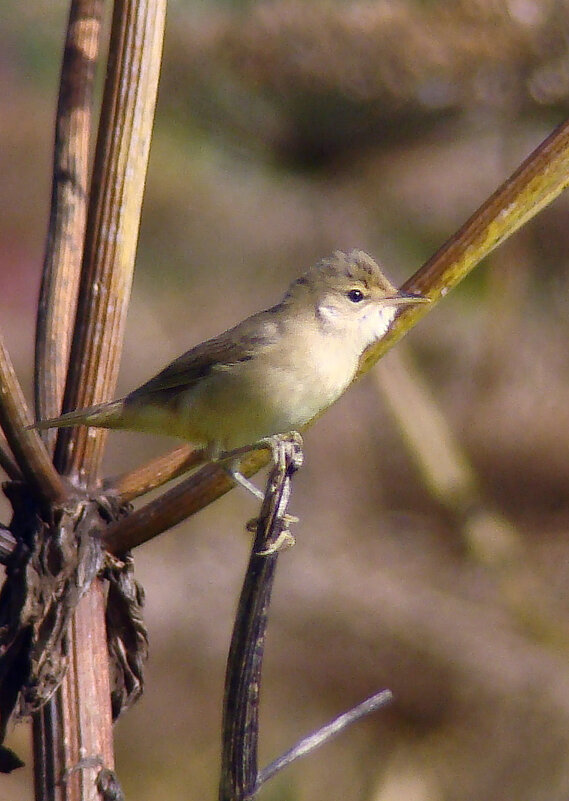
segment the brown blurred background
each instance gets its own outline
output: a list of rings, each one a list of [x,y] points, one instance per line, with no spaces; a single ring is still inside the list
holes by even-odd
[[[381,687],[391,687],[396,702],[275,779],[260,795],[270,801],[501,801],[565,801],[569,793],[569,541],[569,303],[569,196],[564,196],[501,248],[305,435],[305,466],[295,480],[291,511],[300,516],[296,547],[281,557],[267,647],[261,738],[263,763],[290,746],[292,742]],[[216,2],[181,0],[170,4],[160,95],[119,393],[129,390],[192,345],[278,299],[293,276],[335,249],[363,248],[383,262],[390,277],[401,283],[449,236],[561,119],[569,108],[569,0],[440,0]],[[128,799],[186,801],[216,797],[224,660],[249,542],[243,527],[256,505],[237,489],[206,511],[143,547],[136,555],[137,572],[146,589],[151,648],[145,696],[116,727],[118,771]],[[0,38],[0,326],[30,396],[33,330],[48,211],[53,121],[67,3],[3,1]],[[111,434],[107,472],[122,470],[168,445],[139,435]],[[0,781],[0,800],[33,798],[28,768]],[[19,726],[8,743],[29,758],[27,726]],[[5,501],[0,502],[0,521],[10,515]]]

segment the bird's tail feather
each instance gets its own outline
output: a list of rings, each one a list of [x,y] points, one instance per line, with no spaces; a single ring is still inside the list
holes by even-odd
[[[43,429],[69,427],[79,425],[86,425],[96,427],[111,428],[120,427],[122,419],[124,404],[122,399],[110,402],[101,404],[91,407],[66,413],[58,417],[39,421],[28,427],[30,429]]]

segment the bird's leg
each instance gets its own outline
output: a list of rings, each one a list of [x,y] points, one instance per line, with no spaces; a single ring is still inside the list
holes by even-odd
[[[256,499],[264,500],[264,494],[251,482],[241,473],[239,469],[241,457],[255,449],[255,445],[241,447],[228,451],[221,451],[210,445],[205,451],[205,456],[206,460],[219,465],[229,476],[234,482],[253,494]]]
[[[264,500],[264,493],[252,482],[243,475],[239,470],[240,462],[240,458],[235,458],[226,465],[223,466],[224,470],[227,472],[234,482],[250,492],[258,499],[262,501]]]
[[[277,465],[283,458],[283,447],[302,449],[302,437],[298,432],[293,431],[288,434],[279,434],[264,438],[253,444],[228,451],[222,452],[212,460],[220,463],[233,480],[260,500],[264,500],[264,493],[243,475],[239,469],[241,457],[256,449],[267,449],[271,451],[273,463]],[[295,522],[290,516],[289,522]]]

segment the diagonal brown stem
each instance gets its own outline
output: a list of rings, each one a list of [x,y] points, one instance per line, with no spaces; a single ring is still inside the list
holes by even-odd
[[[148,492],[161,486],[204,462],[204,454],[203,449],[197,449],[190,445],[183,445],[156,458],[155,458],[133,470],[105,480],[105,489],[109,490],[118,495],[121,501],[130,501]]]
[[[234,482],[222,468],[213,464],[207,464],[200,470],[166,492],[156,500],[149,503],[108,527],[103,534],[105,548],[112,553],[120,554],[152,538],[166,529],[174,525],[218,498],[234,487]],[[254,470],[248,472],[246,467],[241,463],[241,471],[245,475],[251,475]],[[255,452],[257,457],[262,452]],[[262,458],[266,459],[264,451]]]
[[[433,303],[418,305],[402,310],[387,336],[367,350],[361,362],[358,377],[368,371],[384,353],[426,314],[487,255],[556,198],[569,184],[569,119],[555,129],[437,252],[401,287],[404,291],[422,294],[430,298]]]
[[[427,295],[434,303],[408,307],[401,311],[387,336],[368,349],[362,358],[356,379],[364,374],[452,288],[462,280],[483,258],[560,194],[569,185],[569,120],[561,125],[542,143],[538,146],[514,173],[428,261],[403,285],[402,290]],[[127,519],[116,524],[108,534],[108,543],[111,550],[120,552],[122,545],[130,548],[153,537],[209,504],[227,490],[227,483],[220,480],[212,470],[205,468],[198,474],[141,509]],[[268,462],[268,456],[260,451],[245,461],[243,469],[250,476]]]
[[[21,472],[40,498],[50,501],[60,501],[66,494],[63,482],[53,466],[37,431],[33,430],[26,430],[25,426],[31,423],[31,415],[8,353],[0,335],[0,425]]]

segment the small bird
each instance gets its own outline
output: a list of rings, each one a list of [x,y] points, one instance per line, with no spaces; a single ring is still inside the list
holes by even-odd
[[[400,306],[425,302],[426,297],[399,292],[383,274],[377,263],[363,251],[353,250],[346,253],[338,251],[314,266],[293,282],[279,304],[251,316],[225,332],[194,347],[171,363],[155,376],[123,398],[37,422],[34,427],[40,429],[81,425],[114,429],[125,429],[174,436],[204,447],[204,460],[225,460],[235,452],[243,453],[274,437],[299,429],[334,402],[350,384],[357,370],[360,357],[367,346],[384,337]],[[230,470],[235,480],[249,484],[239,473],[235,462]]]

